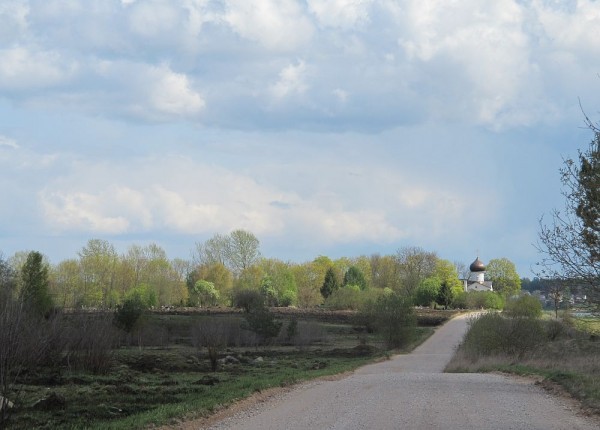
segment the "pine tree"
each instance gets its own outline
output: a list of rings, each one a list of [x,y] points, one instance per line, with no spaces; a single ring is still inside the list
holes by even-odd
[[[36,251],[32,251],[28,255],[25,263],[22,268],[21,273],[22,288],[20,294],[21,299],[36,315],[44,316],[48,314],[52,308],[53,304],[49,291],[48,266],[44,263],[42,254]]]
[[[333,292],[339,289],[339,284],[334,270],[331,266],[326,272],[324,282],[320,290],[323,297],[326,298],[330,296]]]

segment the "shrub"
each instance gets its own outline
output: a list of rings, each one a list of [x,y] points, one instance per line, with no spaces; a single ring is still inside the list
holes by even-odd
[[[500,294],[490,291],[473,291],[469,292],[462,292],[456,296],[453,302],[453,307],[461,309],[490,309],[501,310],[504,306],[504,299]]]
[[[252,308],[262,307],[264,304],[264,298],[262,294],[257,290],[245,289],[241,289],[235,291],[233,295],[233,306],[244,309],[244,311],[249,312]]]
[[[197,303],[201,306],[215,306],[218,302],[220,298],[219,291],[215,287],[214,283],[204,280],[198,280],[194,285],[192,290],[194,295],[197,299]]]
[[[133,297],[126,299],[122,305],[118,307],[114,314],[114,325],[128,333],[131,333],[140,320],[146,309],[144,303],[139,295],[134,295]]]
[[[415,295],[415,304],[419,306],[430,306],[432,302],[436,302],[438,298],[441,284],[438,278],[434,277],[423,280],[417,289]]]
[[[416,328],[416,316],[412,302],[409,298],[395,293],[380,295],[375,302],[370,302],[363,308],[362,315],[363,320],[367,321],[374,327],[375,331],[381,334],[385,341],[388,348],[396,348],[404,346],[414,339]]]
[[[65,329],[66,333],[66,358],[68,366],[98,374],[105,373],[111,368],[114,349],[118,336],[113,321],[113,317],[108,314],[80,314],[73,317],[68,325]]]
[[[249,310],[246,314],[245,317],[248,329],[257,334],[262,344],[268,343],[273,338],[279,334],[282,324],[281,322],[277,322],[273,313],[269,311],[269,309],[263,306],[259,306]]]
[[[508,318],[492,311],[469,321],[469,329],[463,341],[463,347],[466,353],[473,358],[498,354],[514,355],[520,357],[534,348],[545,338],[544,328],[540,320],[531,318]]]
[[[351,309],[356,310],[362,306],[364,300],[362,291],[359,286],[349,285],[338,289],[332,292],[327,298],[324,305],[330,309],[341,310]]]
[[[206,347],[212,371],[216,371],[218,366],[218,354],[227,345],[229,334],[227,329],[227,325],[217,318],[205,318],[198,322],[192,329],[192,344],[199,349]]]
[[[541,316],[542,312],[542,304],[537,298],[529,295],[523,295],[516,299],[512,299],[508,300],[505,306],[504,311],[508,316],[517,317],[537,318]]]

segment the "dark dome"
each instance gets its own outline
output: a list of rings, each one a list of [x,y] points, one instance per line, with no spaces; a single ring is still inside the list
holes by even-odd
[[[485,266],[483,262],[477,257],[475,261],[470,265],[470,271],[473,272],[484,272],[485,270]]]

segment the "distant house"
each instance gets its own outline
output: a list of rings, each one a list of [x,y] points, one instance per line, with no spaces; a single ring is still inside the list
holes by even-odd
[[[486,269],[484,263],[477,257],[475,261],[469,266],[470,273],[467,279],[463,279],[464,290],[467,292],[474,291],[493,291],[492,281],[485,281],[485,271]]]

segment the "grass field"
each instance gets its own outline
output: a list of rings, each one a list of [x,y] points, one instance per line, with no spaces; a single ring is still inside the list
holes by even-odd
[[[6,427],[13,429],[46,429],[69,428],[112,429],[136,429],[209,415],[216,410],[266,388],[286,386],[302,381],[352,370],[374,360],[385,358],[388,353],[378,337],[357,327],[343,313],[337,320],[331,312],[326,315],[294,314],[299,323],[299,329],[310,332],[300,343],[276,344],[268,347],[258,346],[228,346],[218,354],[222,361],[215,373],[211,371],[206,351],[192,346],[190,327],[201,318],[242,318],[239,314],[199,314],[195,313],[169,314],[155,313],[145,321],[146,330],[139,333],[130,346],[121,347],[113,352],[110,370],[103,375],[69,369],[66,365],[52,370],[40,369],[23,374],[13,394],[19,401]],[[432,333],[434,323],[443,321],[453,314],[447,313],[422,315],[417,338],[405,351],[412,349]],[[289,316],[284,311],[278,316],[284,323]]]

